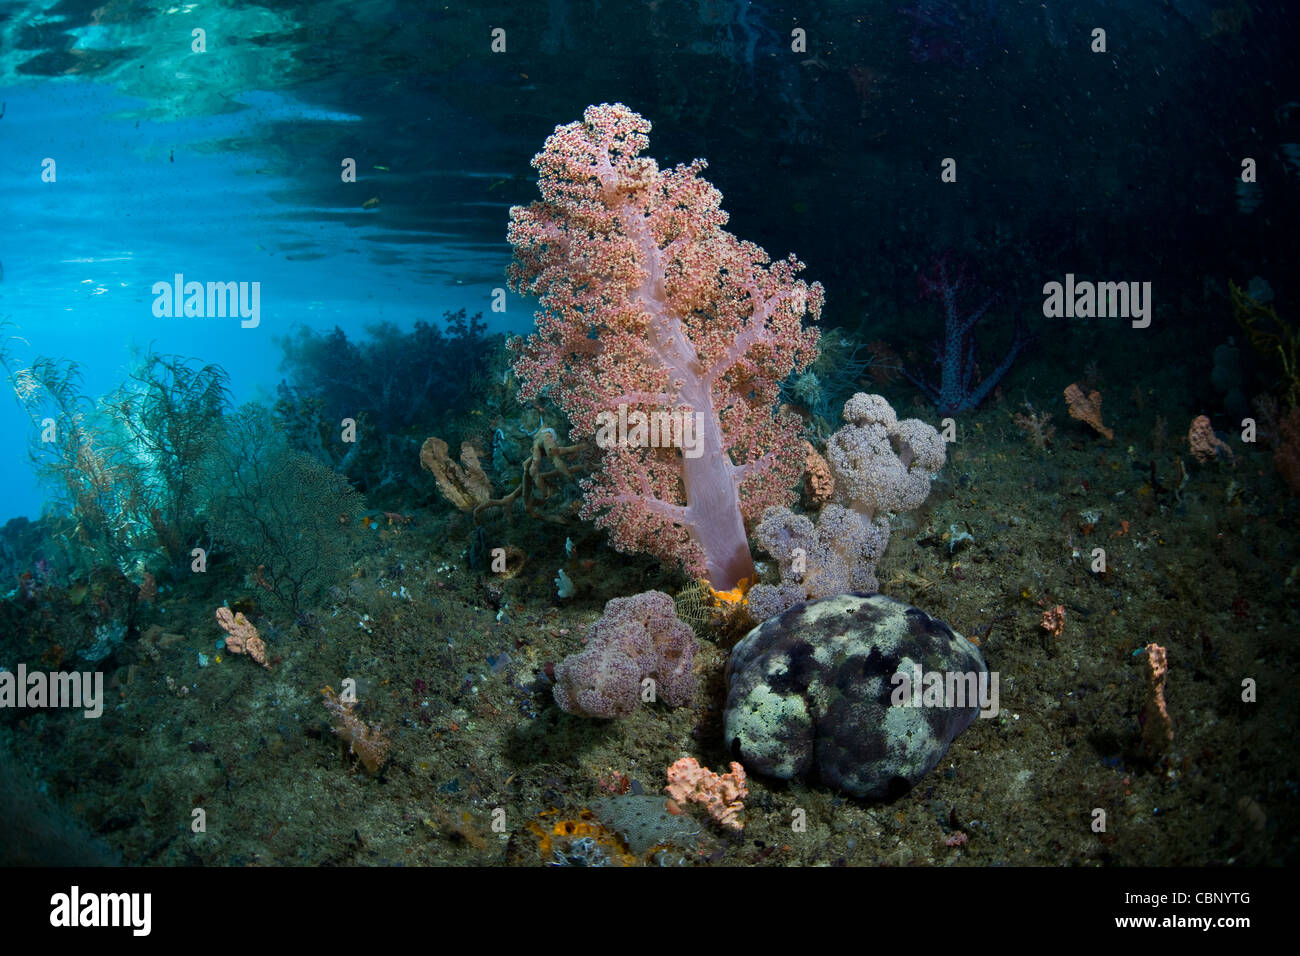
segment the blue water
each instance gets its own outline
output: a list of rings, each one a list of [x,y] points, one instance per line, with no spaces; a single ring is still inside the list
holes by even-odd
[[[0,180],[4,187],[7,226],[0,240],[0,310],[16,364],[42,354],[73,360],[82,368],[86,395],[98,396],[117,386],[146,349],[216,361],[228,371],[236,403],[272,395],[282,354],[273,341],[298,324],[325,331],[338,325],[354,339],[379,320],[407,328],[417,319],[435,320],[446,310],[484,311],[492,288],[501,286],[508,251],[502,227],[489,242],[474,234],[479,219],[505,223],[506,201],[463,201],[467,183],[504,177],[490,170],[460,170],[452,139],[430,137],[418,159],[385,145],[348,151],[341,145],[371,127],[362,115],[314,106],[276,89],[245,88],[220,106],[230,112],[156,115],[160,103],[122,93],[94,79],[60,78],[0,88]],[[154,317],[152,285],[180,273],[189,280],[261,283],[260,324],[244,329],[238,318]],[[25,446],[30,423],[15,402],[0,401],[1,466],[5,493],[0,499],[0,519],[40,513],[43,498],[31,475]],[[491,330],[523,329],[530,316],[523,308],[496,317]],[[342,183],[340,161],[354,151],[358,160],[356,183]],[[292,154],[282,140],[287,129],[304,147]],[[45,159],[54,159],[55,182],[42,181]],[[371,197],[382,198],[377,208],[362,208]]]

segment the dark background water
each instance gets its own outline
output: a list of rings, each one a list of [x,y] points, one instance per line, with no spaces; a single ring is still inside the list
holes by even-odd
[[[665,165],[706,156],[737,233],[779,256],[795,250],[829,291],[826,321],[917,347],[939,335],[935,312],[918,307],[915,273],[951,249],[999,300],[986,330],[994,356],[1016,318],[1031,324],[1051,357],[1131,363],[1130,378],[1155,369],[1184,377],[1192,397],[1211,407],[1210,350],[1236,332],[1224,295],[1227,280],[1267,279],[1283,312],[1294,309],[1299,172],[1286,147],[1300,141],[1294,10],[1285,3],[936,0],[804,4],[710,0],[549,0],[531,3],[272,3],[223,6],[90,0],[0,6],[0,171],[7,224],[0,236],[0,309],[19,352],[70,357],[82,363],[92,395],[111,387],[145,347],[223,363],[241,399],[265,393],[278,379],[276,338],[298,323],[357,332],[381,318],[405,325],[455,308],[485,311],[495,329],[527,329],[532,307],[511,294],[505,314],[488,314],[490,292],[503,285],[507,208],[537,196],[529,160],[555,125],[576,120],[589,103],[623,101],[655,122],[649,153]],[[1146,331],[1111,320],[1053,323],[1041,318],[1042,284],[1070,273],[1095,280],[1153,281],[1156,319]],[[179,272],[190,278],[262,282],[262,325],[249,330],[228,319],[155,319],[150,285]],[[37,512],[40,500],[22,456],[28,421],[8,402],[2,407],[4,515]],[[1260,180],[1250,198],[1238,195],[1242,158],[1257,160]],[[341,158],[356,158],[359,182],[340,182]],[[957,160],[957,182],[939,181],[943,158]],[[207,53],[191,52],[192,29],[206,30]],[[41,182],[44,158],[57,160],[57,183]],[[1091,51],[1093,29],[1106,30],[1106,53]],[[806,31],[806,49],[791,50],[794,29]],[[496,30],[504,30],[504,53],[492,50]]]

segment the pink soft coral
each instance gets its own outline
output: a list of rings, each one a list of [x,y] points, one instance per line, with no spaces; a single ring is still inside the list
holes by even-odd
[[[719,192],[701,177],[703,159],[664,172],[642,153],[651,123],[621,104],[588,107],[582,121],[557,128],[534,161],[543,200],[511,210],[509,239],[516,253],[509,273],[512,289],[541,298],[534,335],[513,344],[524,399],[545,391],[569,416],[575,436],[593,436],[607,415],[661,412],[690,415],[698,424],[699,454],[684,455],[679,447],[637,447],[645,442],[620,442],[606,448],[601,469],[587,483],[584,515],[609,528],[615,547],[673,558],[723,591],[754,575],[743,521],[773,505],[788,504],[804,463],[796,417],[775,412],[781,380],[816,357],[817,331],[803,326],[804,315],[820,318],[823,287],[795,278],[804,266],[794,256],[774,263],[760,247],[729,234]]]

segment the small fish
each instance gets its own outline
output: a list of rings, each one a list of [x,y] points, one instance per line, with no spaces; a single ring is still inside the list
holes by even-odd
[[[362,207],[364,209],[371,209],[380,205],[380,199],[377,197],[373,197],[363,202]]]
[[[372,167],[376,170],[388,172],[391,169],[387,166],[381,165],[376,165]]]

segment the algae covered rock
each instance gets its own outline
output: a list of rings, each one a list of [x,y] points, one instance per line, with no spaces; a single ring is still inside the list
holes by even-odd
[[[880,594],[851,593],[799,604],[755,628],[734,647],[727,668],[728,697],[724,716],[727,749],[753,772],[783,779],[817,773],[824,782],[858,797],[886,800],[902,794],[938,764],[954,738],[976,718],[982,701],[995,712],[997,686],[975,645],[918,609]]]

